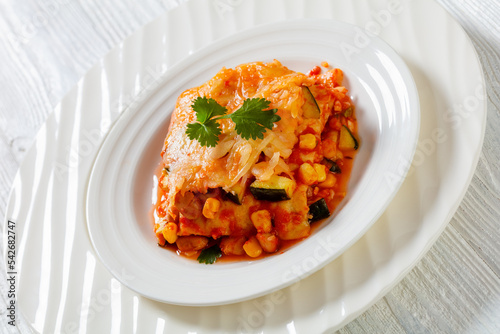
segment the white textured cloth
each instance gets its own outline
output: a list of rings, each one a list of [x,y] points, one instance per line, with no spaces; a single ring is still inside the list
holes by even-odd
[[[470,37],[477,51],[484,70],[488,100],[488,119],[482,154],[470,187],[464,199],[449,225],[428,253],[402,281],[365,312],[339,330],[344,333],[500,333],[500,77],[500,2],[496,0],[437,0],[459,22]],[[95,63],[122,40],[163,12],[179,5],[182,0],[114,0],[98,1],[50,0],[41,2],[33,0],[5,0],[0,5],[0,202],[1,231],[4,231],[6,207],[13,180],[27,150],[34,141],[38,130],[62,98]],[[18,311],[16,327],[8,325],[9,281],[5,271],[6,255],[0,259],[0,333],[30,333],[30,325]],[[215,0],[220,11],[226,10],[241,1]],[[193,332],[212,332],[214,328],[194,328]],[[291,328],[282,328],[282,333],[293,333],[293,322]]]

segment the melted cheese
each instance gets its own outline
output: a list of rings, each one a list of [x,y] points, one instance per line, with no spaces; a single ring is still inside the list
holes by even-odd
[[[166,194],[166,212],[175,220],[180,215],[175,207],[176,195],[190,191],[205,194],[209,188],[220,188],[227,189],[239,182],[253,176],[264,179],[270,177],[275,169],[290,174],[285,162],[298,140],[298,134],[308,127],[315,129],[320,134],[331,112],[336,97],[332,95],[332,89],[321,88],[321,81],[324,80],[323,86],[331,85],[331,73],[327,72],[324,76],[313,77],[289,70],[276,60],[269,63],[258,62],[240,65],[232,69],[224,68],[205,84],[186,91],[178,98],[162,153],[163,163],[170,171],[163,183]],[[219,138],[219,144],[215,147],[203,147],[195,140],[190,140],[186,134],[186,124],[196,121],[196,116],[191,106],[194,100],[200,96],[214,99],[220,104],[226,107],[229,113],[236,111],[246,99],[255,97],[264,98],[271,102],[270,108],[277,108],[281,120],[276,123],[272,131],[266,131],[263,139],[245,140],[236,134],[233,121],[226,119],[221,121],[222,133]],[[302,115],[302,106],[305,100],[301,87],[305,85],[309,86],[320,83],[316,91],[318,105],[322,111],[320,119],[304,119]],[[256,166],[263,151],[272,161],[265,166]]]

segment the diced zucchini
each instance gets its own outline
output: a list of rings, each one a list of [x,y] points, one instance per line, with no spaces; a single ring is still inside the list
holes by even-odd
[[[239,183],[235,185],[227,192],[226,193],[226,198],[230,200],[236,204],[241,205],[245,191],[245,187]]]
[[[319,200],[310,205],[309,209],[309,213],[311,217],[309,221],[311,223],[319,220],[327,218],[331,215],[326,202],[323,198]]]
[[[250,186],[250,190],[253,196],[258,200],[263,200],[275,202],[278,201],[289,200],[294,192],[296,186],[296,182],[286,177],[279,176],[273,175],[269,180],[263,181],[255,180]]]
[[[305,99],[305,102],[302,108],[303,108],[303,116],[306,118],[312,118],[319,119],[320,117],[320,109],[316,101],[308,86],[302,86],[302,92]]]
[[[340,131],[339,144],[339,148],[342,150],[357,150],[359,145],[358,146],[358,142],[347,126],[343,125]]]
[[[340,167],[336,162],[336,161],[329,160],[329,162],[331,165],[330,169],[329,167],[330,172],[331,172],[335,174],[341,174],[341,172],[342,172]]]
[[[344,112],[344,117],[351,117],[353,114],[353,107],[351,106],[347,108]]]

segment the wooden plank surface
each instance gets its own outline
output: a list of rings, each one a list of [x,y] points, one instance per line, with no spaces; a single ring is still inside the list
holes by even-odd
[[[460,23],[471,38],[477,50],[485,73],[488,96],[488,120],[484,144],[479,163],[471,185],[463,201],[448,227],[429,252],[407,276],[381,300],[338,332],[347,333],[500,333],[500,2],[496,0],[438,0],[440,4]],[[62,97],[92,65],[125,37],[166,10],[183,1],[153,0],[131,1],[109,0],[105,2],[61,0],[39,2],[32,0],[19,1],[5,0],[0,5],[0,105],[0,217],[4,218],[9,191],[16,172],[41,125]],[[6,309],[8,287],[4,259],[0,258],[0,333],[29,333],[29,328],[21,316],[15,329],[7,324]]]

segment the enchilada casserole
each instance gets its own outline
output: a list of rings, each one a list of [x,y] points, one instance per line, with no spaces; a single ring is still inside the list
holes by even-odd
[[[303,239],[310,235],[312,223],[329,217],[346,194],[347,182],[355,153],[358,148],[357,127],[353,104],[343,83],[342,70],[316,67],[307,74],[292,71],[276,60],[268,63],[257,62],[239,65],[232,69],[224,68],[203,85],[185,91],[178,98],[161,154],[161,170],[158,174],[158,197],[154,212],[155,221],[154,229],[159,245],[174,248],[178,253],[191,257],[197,257],[200,262],[213,263],[217,257],[255,258],[278,252],[290,241]],[[220,117],[210,123],[217,128],[215,145],[204,145],[187,133],[188,125],[201,121],[195,110],[197,104],[203,102],[211,108],[214,104],[225,109],[229,116],[251,99],[263,102],[278,116],[275,122],[259,136],[244,139],[231,117]]]

